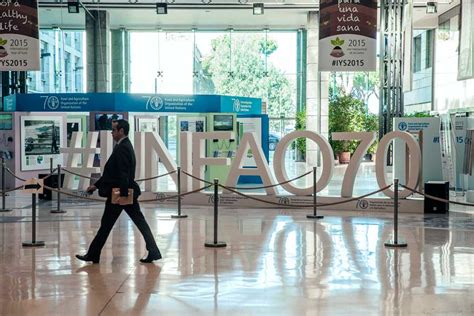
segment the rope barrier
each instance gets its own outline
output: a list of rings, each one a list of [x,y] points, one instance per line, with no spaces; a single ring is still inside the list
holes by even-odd
[[[62,170],[68,173],[81,177],[93,180],[95,180],[99,179],[99,178],[87,176],[71,171],[64,168],[62,168]]]
[[[14,191],[18,190],[23,188],[23,185],[19,186],[15,188],[7,190],[2,190],[1,193],[2,194],[8,193]]]
[[[245,194],[229,188],[229,187],[224,186],[222,185],[218,185],[221,187],[239,195],[250,199],[277,206],[295,208],[305,208],[310,207],[314,204],[306,204],[302,205],[296,204],[291,205],[289,204],[283,204],[275,202],[273,202],[251,196]],[[318,207],[325,206],[329,206],[347,203],[349,202],[358,200],[383,191],[392,186],[390,185],[375,191],[371,192],[367,194],[361,196],[348,199],[343,201],[339,201],[330,203],[319,204],[315,205]]]
[[[318,208],[320,206],[330,206],[347,203],[353,201],[354,201],[370,196],[381,192],[391,187],[393,185],[391,184],[387,186],[378,190],[371,192],[361,196],[348,199],[343,201],[333,202],[331,203],[317,204]]]
[[[310,171],[306,173],[292,179],[279,183],[266,186],[254,187],[226,187],[236,190],[247,190],[262,189],[274,187],[286,184],[293,181],[297,180],[306,176],[312,173],[312,171]]]
[[[205,183],[209,185],[215,185],[212,182],[205,180],[199,178],[182,170],[183,173],[188,176],[192,178],[200,181]]]
[[[155,176],[147,178],[146,178],[135,180],[137,182],[146,181],[155,179],[169,175],[170,175],[176,172],[176,170],[174,170],[165,174]]]
[[[213,186],[211,185],[207,185],[209,186],[202,187],[200,188],[189,192],[183,193],[180,195],[175,195],[167,197],[160,198],[154,199],[143,200],[139,200],[139,202],[144,203],[158,201],[162,201],[177,198],[177,197],[189,195],[200,191],[205,190]]]
[[[202,190],[208,189],[212,185],[208,185],[210,186],[203,187],[196,190],[181,194],[182,195],[175,195],[167,197],[151,199],[143,200],[139,200],[140,203],[144,203],[158,201],[162,201],[175,198],[180,196],[184,196],[198,192]],[[103,199],[85,196],[80,195],[69,192],[62,190],[60,190],[60,193],[63,194],[74,197],[89,200],[103,202],[107,201],[105,200],[107,199]],[[44,185],[44,188],[55,192],[59,192],[57,189]]]
[[[26,179],[21,178],[14,174],[9,168],[5,168],[6,171],[12,175],[12,176],[21,181],[26,181]]]
[[[50,173],[44,177],[40,179],[45,180],[47,179],[53,175],[54,175],[57,170],[57,168],[53,169]]]
[[[460,205],[465,206],[474,206],[474,204],[463,202],[452,201],[444,199],[430,195],[423,193],[414,189],[408,187],[402,184],[400,184],[400,186],[413,192],[414,193],[416,193],[428,198],[438,201],[447,203]]]

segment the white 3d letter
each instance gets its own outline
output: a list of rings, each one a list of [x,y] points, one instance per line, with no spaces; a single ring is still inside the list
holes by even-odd
[[[351,158],[351,159],[344,175],[341,190],[341,197],[352,197],[355,180],[356,176],[364,155],[367,151],[370,146],[374,141],[376,136],[376,132],[332,132],[332,140],[359,140],[361,141],[359,145]]]
[[[236,186],[239,176],[246,175],[259,176],[262,180],[264,186],[273,185],[275,182],[269,168],[268,163],[267,163],[261,146],[258,146],[255,137],[255,133],[244,133],[242,138],[234,160],[232,163],[230,171],[225,186]],[[243,168],[244,161],[249,149],[252,151],[256,166],[255,168]],[[277,192],[275,187],[265,188],[268,195],[276,195]]]
[[[201,179],[204,179],[204,171],[205,165],[230,165],[230,158],[208,158],[201,155],[206,152],[204,152],[206,139],[219,139],[228,140],[234,138],[234,132],[201,132],[197,133],[193,133],[192,155],[193,175]],[[193,179],[193,191],[203,186],[204,183],[196,179]]]
[[[320,178],[317,182],[317,192],[323,190],[329,182],[331,178],[333,170],[333,151],[328,142],[328,141],[315,132],[298,130],[285,135],[278,144],[275,151],[273,162],[275,175],[278,181],[281,183],[289,180],[285,167],[285,153],[290,143],[297,138],[307,138],[312,140],[319,145],[323,158],[323,170]],[[291,183],[287,183],[282,185],[285,190],[296,195],[312,195],[312,186],[303,189],[296,187]]]
[[[399,138],[404,140],[409,149],[410,157],[410,172],[408,181],[406,186],[410,188],[416,189],[419,178],[419,169],[421,165],[421,152],[418,144],[413,136],[407,132],[393,131],[384,136],[380,141],[376,154],[376,176],[378,184],[380,188],[387,186],[386,167],[385,165],[388,148],[391,141],[395,138]],[[399,198],[405,198],[413,193],[407,189],[399,191]],[[395,193],[390,188],[383,191],[384,194],[393,198]]]
[[[177,167],[175,162],[171,156],[160,136],[152,132],[146,132],[145,135],[146,145],[145,154],[145,165],[146,171],[145,175],[148,177],[152,177],[158,175],[158,157],[163,163],[168,173],[169,172],[176,170]],[[147,191],[157,192],[157,180],[145,181],[145,187]],[[177,181],[176,173],[172,173],[171,177],[176,184]]]

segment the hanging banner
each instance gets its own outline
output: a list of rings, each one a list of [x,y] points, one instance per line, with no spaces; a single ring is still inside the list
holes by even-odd
[[[319,71],[376,71],[376,46],[377,24],[377,0],[320,0],[319,50]]]
[[[39,61],[39,37],[37,0],[2,0],[0,3],[0,71],[15,71],[40,70]]]

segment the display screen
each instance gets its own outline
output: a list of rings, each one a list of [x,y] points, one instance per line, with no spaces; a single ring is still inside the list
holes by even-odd
[[[232,131],[233,129],[233,115],[214,115],[214,131]]]
[[[0,130],[12,130],[13,125],[12,120],[13,122],[13,115],[11,114],[0,114]]]
[[[95,116],[95,129],[96,131],[105,130],[112,130],[112,121],[114,120],[123,119],[123,114],[117,113],[107,114],[109,113],[96,113]]]

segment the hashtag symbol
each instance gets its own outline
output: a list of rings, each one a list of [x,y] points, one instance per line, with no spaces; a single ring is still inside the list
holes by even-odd
[[[336,61],[334,59],[332,62],[332,66],[336,66]]]
[[[93,167],[95,153],[96,154],[100,152],[100,148],[97,147],[98,132],[89,132],[87,142],[85,147],[82,146],[82,140],[85,132],[73,132],[71,140],[70,147],[60,149],[61,153],[67,154],[67,158],[66,169],[70,170],[79,174],[90,177],[92,173],[100,173],[100,168],[96,167]],[[64,187],[66,188],[73,189],[75,176],[66,172],[64,182]],[[81,177],[80,176],[78,190],[86,190],[89,182],[87,178]]]

